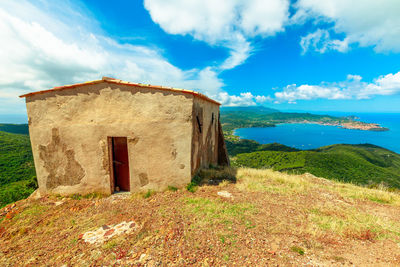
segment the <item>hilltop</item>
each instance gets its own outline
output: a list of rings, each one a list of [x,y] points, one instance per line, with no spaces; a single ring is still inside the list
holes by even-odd
[[[217,186],[203,185],[193,193],[183,189],[172,188],[167,192],[139,194],[117,194],[104,198],[91,195],[85,197],[75,196],[68,198],[52,196],[35,200],[22,200],[0,211],[0,265],[108,265],[177,265],[182,266],[243,265],[354,265],[358,266],[373,265],[396,265],[400,260],[400,195],[377,189],[371,189],[335,182],[307,174],[299,175],[290,175],[272,171],[241,168],[236,172],[237,184],[224,182]],[[234,170],[226,170],[230,176]],[[90,235],[89,231],[96,231]]]
[[[299,150],[278,144],[269,144],[263,145],[251,140],[241,140],[235,144],[228,141],[227,146],[233,156],[231,161],[234,166],[257,168],[271,168],[275,170],[301,174],[307,172],[320,177],[374,187],[381,185],[392,188],[400,189],[400,155],[396,153],[378,146],[367,144],[354,145],[344,144],[338,144],[319,148],[312,150]]]

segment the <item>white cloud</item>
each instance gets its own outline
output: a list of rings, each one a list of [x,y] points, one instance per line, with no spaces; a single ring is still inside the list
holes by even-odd
[[[98,79],[104,75],[131,81],[179,87],[198,90],[212,97],[217,96],[224,84],[215,71],[208,67],[201,69],[181,70],[167,61],[158,50],[150,47],[120,43],[101,34],[101,29],[96,28],[97,22],[75,11],[65,14],[71,7],[67,5],[64,9],[57,4],[57,8],[62,9],[63,14],[56,13],[53,7],[47,5],[48,13],[44,13],[45,8],[25,1],[1,1],[0,6],[0,57],[0,113],[24,113],[24,100],[18,99],[18,95],[31,91],[46,89],[56,86],[89,80]],[[83,16],[86,24],[81,24]],[[67,19],[62,22],[59,17]]]
[[[254,106],[258,104],[261,104],[267,101],[271,101],[272,100],[270,96],[263,96],[259,95],[255,96],[251,93],[250,92],[240,93],[240,95],[229,95],[229,94],[225,92],[221,92],[217,97],[217,99],[222,105],[227,106]]]
[[[336,50],[340,52],[346,52],[348,49],[348,39],[340,40],[336,39],[332,40],[329,31],[319,29],[313,33],[309,33],[309,34],[301,38],[300,44],[302,48],[302,54],[306,53],[310,49],[320,53],[324,53],[331,50]]]
[[[204,0],[173,0],[169,1],[159,0],[144,0],[145,7],[149,12],[153,21],[158,24],[166,32],[172,34],[189,35],[198,40],[204,41],[211,45],[221,46],[230,49],[230,57],[223,62],[220,67],[221,70],[233,68],[243,63],[251,55],[251,38],[257,36],[268,37],[284,30],[284,25],[288,19],[289,0],[234,0],[226,1]]]
[[[240,65],[244,63],[250,55],[251,53],[251,46],[249,42],[245,40],[243,36],[239,34],[237,34],[235,38],[237,39],[231,43],[226,45],[230,50],[229,56],[218,68],[221,70],[233,69],[235,67]]]
[[[393,74],[388,74],[384,76],[380,76],[379,78],[375,79],[373,83],[366,84],[364,85],[365,87],[361,90],[357,96],[360,99],[370,98],[371,96],[376,95],[393,95],[399,93],[400,93],[400,72]]]
[[[338,40],[340,48],[340,42],[345,42],[348,44],[357,44],[362,47],[371,46],[378,52],[386,52],[391,51],[400,53],[400,1],[396,0],[383,0],[379,1],[373,0],[312,0],[298,0],[295,5],[297,12],[292,18],[292,22],[297,23],[303,23],[309,19],[313,19],[316,24],[323,22],[333,24],[332,30],[339,34],[345,34],[346,38],[342,41]],[[346,49],[342,50],[336,49],[345,53]],[[320,53],[325,50],[319,50]]]
[[[198,90],[229,105],[247,105],[269,100],[264,96],[251,96],[246,93],[236,96],[230,96],[222,90],[224,83],[218,76],[219,72],[243,64],[252,52],[251,38],[258,36],[267,37],[283,30],[283,26],[288,16],[289,0],[269,0],[267,4],[259,0],[246,1],[242,0],[221,2],[208,0],[198,1],[163,1],[147,0],[145,4],[152,17],[169,34],[188,34],[211,45],[226,47],[230,50],[228,58],[216,66],[211,66],[200,69],[183,70],[171,64],[156,47],[142,45],[124,44],[105,36],[99,22],[92,18],[84,7],[68,1],[64,2],[41,1],[37,2],[27,0],[17,1],[5,0],[0,3],[0,84],[0,113],[24,113],[24,102],[17,96],[26,92],[50,88],[55,86],[96,79],[102,76],[112,76],[126,80]]]
[[[307,85],[307,84],[298,86],[294,84],[286,86],[283,90],[275,93],[275,99],[278,103],[283,102],[296,103],[297,100],[328,99],[367,99],[373,96],[382,95],[392,95],[400,93],[400,72],[381,76],[375,79],[371,83],[362,82],[362,77],[358,75],[348,75],[345,81],[337,83],[326,83],[324,82],[319,85]]]
[[[297,86],[295,84],[289,85],[283,89],[283,91],[274,93],[278,102],[281,101],[286,101],[290,103],[296,103],[297,100],[308,100],[321,98],[330,99],[342,99],[347,98],[345,94],[344,95],[341,89],[335,86],[329,86],[307,85],[308,84]]]

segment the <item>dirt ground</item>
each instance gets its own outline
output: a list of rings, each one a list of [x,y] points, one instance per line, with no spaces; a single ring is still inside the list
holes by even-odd
[[[353,265],[358,266],[400,266],[400,195],[384,191],[368,189],[334,182],[308,175],[295,176],[277,173],[267,170],[239,169],[237,174],[238,182],[234,184],[224,182],[217,186],[200,186],[194,194],[185,189],[143,194],[116,194],[109,197],[98,197],[94,196],[65,198],[53,196],[32,200],[24,200],[0,210],[0,266],[221,266],[296,266],[300,265],[321,266]],[[105,233],[114,234],[103,242],[91,243],[85,242],[84,234],[103,227]],[[117,235],[110,228],[123,222],[132,222],[136,227]]]

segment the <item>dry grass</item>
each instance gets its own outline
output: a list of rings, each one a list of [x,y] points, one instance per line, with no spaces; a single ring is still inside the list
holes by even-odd
[[[273,171],[269,169],[264,170],[240,168],[237,175],[238,181],[236,186],[240,191],[271,193],[283,196],[288,201],[287,205],[298,211],[304,210],[305,214],[294,214],[291,221],[282,221],[270,227],[270,232],[279,233],[286,231],[298,234],[308,235],[321,238],[327,234],[331,234],[343,237],[366,239],[391,239],[400,242],[400,222],[389,218],[383,214],[370,214],[364,211],[362,205],[357,205],[357,201],[363,201],[368,206],[371,202],[385,205],[400,206],[400,195],[383,189],[370,189],[353,185],[330,181],[322,178],[318,178],[311,175],[291,175]],[[305,199],[309,199],[313,201],[309,203]],[[311,208],[306,207],[311,204]]]
[[[237,178],[238,182],[236,186],[239,190],[253,192],[266,192],[284,194],[286,195],[296,193],[306,194],[316,186],[303,176],[294,175],[290,175],[285,173],[277,172],[270,169],[260,169],[240,168],[237,173]]]
[[[216,224],[230,226],[236,223],[241,223],[248,227],[249,227],[253,224],[249,220],[252,214],[256,214],[256,210],[255,206],[250,203],[243,202],[241,203],[231,203],[218,199],[201,198],[197,197],[193,198],[192,197],[188,198],[185,198],[181,200],[183,204],[183,213],[188,215],[192,218],[194,222],[192,225],[193,227],[200,226],[214,225]]]
[[[288,194],[297,193],[306,194],[310,193],[310,190],[321,189],[337,193],[344,198],[377,202],[378,203],[400,206],[400,193],[390,192],[385,188],[371,189],[347,183],[334,182],[323,178],[317,178],[311,175],[293,175],[274,171],[270,169],[261,170],[261,169],[240,168],[237,173],[238,182],[237,187],[238,189],[253,192],[273,192],[283,194]]]
[[[0,217],[0,265],[25,265],[29,263],[36,265],[103,265],[145,265],[137,262],[144,253],[156,262],[168,265],[253,265],[257,266],[274,265],[329,265],[333,264],[362,265],[391,265],[400,262],[400,195],[380,189],[370,189],[332,181],[308,175],[291,175],[270,170],[240,169],[210,170],[202,174],[210,181],[216,173],[220,182],[218,186],[200,185],[194,193],[181,189],[170,188],[164,192],[137,193],[130,195],[117,194],[107,198],[89,198],[63,199],[52,197],[35,201],[26,200],[17,203],[17,211],[12,218]],[[109,225],[134,219],[141,226],[139,231],[127,236],[114,237],[100,246],[88,245],[78,238],[81,233],[98,228],[105,224]],[[230,192],[234,198],[225,198],[218,196],[217,192],[222,190]],[[224,176],[237,177],[237,184],[225,181]],[[64,201],[62,205],[54,205],[59,201]]]
[[[396,206],[400,206],[400,193],[390,192],[385,188],[377,189],[372,189],[356,186],[356,185],[340,183],[337,183],[327,188],[335,192],[336,192],[343,197],[348,198],[354,199],[358,200],[371,201],[383,204],[390,204]]]
[[[322,206],[318,205],[310,209],[308,214],[310,234],[322,236],[327,232],[331,232],[342,237],[355,238],[368,240],[381,239],[391,239],[395,241],[400,241],[400,223],[387,218],[369,214],[361,211],[353,207],[345,207],[335,206],[331,204],[326,204]]]

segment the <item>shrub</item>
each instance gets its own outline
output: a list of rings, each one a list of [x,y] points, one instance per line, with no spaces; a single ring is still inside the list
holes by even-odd
[[[193,177],[190,183],[186,187],[188,191],[192,192],[192,193],[196,191],[198,186],[201,185],[206,184],[213,185],[217,185],[223,181],[236,182],[236,169],[229,167],[215,166],[210,167],[212,168],[206,169],[200,169]]]
[[[72,196],[71,194],[71,199],[76,200],[81,200],[82,199],[82,195],[78,194],[73,194]]]
[[[300,255],[304,255],[305,253],[304,249],[300,247],[296,246],[292,246],[291,249],[291,251],[298,253]]]
[[[155,192],[154,191],[149,189],[146,193],[143,194],[143,198],[148,198],[155,194]]]
[[[173,186],[168,186],[168,188],[166,188],[170,191],[173,191],[174,192],[178,190],[178,188]]]
[[[194,182],[192,182],[188,184],[186,188],[187,188],[188,191],[192,193],[196,192],[198,185]]]

